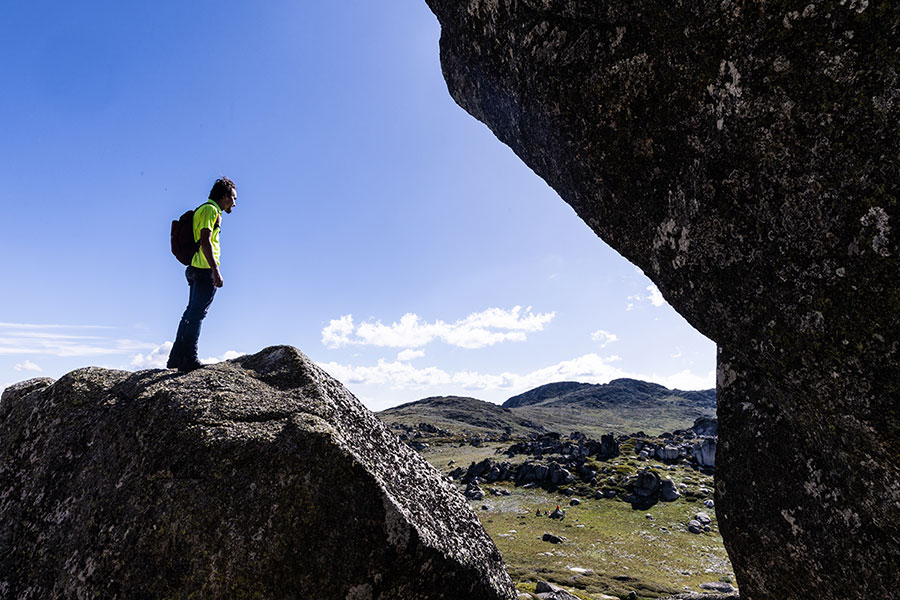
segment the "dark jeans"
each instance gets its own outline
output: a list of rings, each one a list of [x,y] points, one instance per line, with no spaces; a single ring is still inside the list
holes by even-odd
[[[169,356],[167,368],[178,368],[198,363],[198,342],[201,324],[212,302],[216,289],[212,282],[212,270],[188,266],[185,273],[189,288],[189,301],[179,324],[175,340]]]

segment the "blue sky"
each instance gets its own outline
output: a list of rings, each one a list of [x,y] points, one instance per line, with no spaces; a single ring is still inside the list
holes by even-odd
[[[214,178],[226,174],[238,184],[238,206],[222,219],[222,288],[216,297],[200,336],[200,358],[220,360],[275,344],[295,345],[339,379],[373,410],[433,395],[467,395],[498,402],[539,384],[562,380],[601,382],[626,375],[686,389],[714,387],[715,347],[674,312],[640,271],[599,240],[563,201],[486,128],[454,104],[442,79],[438,54],[439,26],[423,1],[377,3],[349,0],[325,3],[273,1],[267,2],[7,2],[0,10],[0,203],[4,212],[0,225],[0,387],[34,376],[54,377],[88,365],[135,370],[162,366],[188,295],[182,267],[167,250],[170,220],[203,202]]]

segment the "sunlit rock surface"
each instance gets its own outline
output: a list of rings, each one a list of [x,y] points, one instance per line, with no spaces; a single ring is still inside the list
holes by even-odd
[[[475,598],[489,600],[515,598],[499,553],[462,497],[428,464],[394,436],[342,386],[292,347],[276,347],[183,375],[163,370],[134,373],[93,368],[77,370],[58,380],[32,380],[7,388],[0,402],[0,599],[68,598],[319,598],[359,600]]]
[[[592,230],[653,278],[667,300],[697,328],[719,344],[717,483],[716,512],[744,599],[897,598],[900,587],[900,472],[896,447],[900,444],[900,261],[900,79],[900,4],[873,0],[742,2],[727,0],[426,0],[441,22],[441,62],[450,93],[463,108],[483,122],[561,195]]]

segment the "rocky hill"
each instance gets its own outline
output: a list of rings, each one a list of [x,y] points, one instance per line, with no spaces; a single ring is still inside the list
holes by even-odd
[[[506,408],[518,408],[528,406],[570,406],[578,405],[588,408],[602,408],[616,405],[625,406],[643,406],[649,408],[665,403],[676,403],[682,406],[716,410],[715,389],[692,391],[671,390],[660,385],[638,380],[622,378],[614,380],[606,384],[590,384],[571,382],[547,384],[508,399],[502,406]]]
[[[555,399],[581,389],[591,387],[591,384],[575,382],[557,382],[543,385],[518,395],[510,398],[501,405],[506,408],[517,408],[523,406],[537,404],[547,400]]]
[[[515,595],[500,554],[465,501],[437,471],[393,435],[340,384],[292,347],[275,347],[185,374],[162,369],[133,373],[95,368],[79,369],[57,380],[33,379],[7,388],[0,399],[0,598],[225,598],[456,599],[511,600]]]
[[[655,434],[690,427],[696,419],[715,417],[715,390],[691,391],[672,390],[656,384],[630,379],[619,379],[606,384],[592,384],[573,382],[561,382],[544,385],[508,399],[502,406],[472,398],[452,397],[427,398],[379,412],[378,416],[398,430],[405,430],[412,434],[480,436],[485,439],[516,437],[552,431],[563,433],[578,431],[597,437],[610,431],[621,434],[639,431]]]
[[[387,423],[417,427],[421,424],[427,424],[423,430],[433,433],[445,432],[450,435],[466,432],[478,435],[497,437],[505,433],[509,436],[518,437],[545,430],[542,426],[532,422],[513,411],[490,402],[467,397],[445,396],[427,398],[387,409],[376,414]]]

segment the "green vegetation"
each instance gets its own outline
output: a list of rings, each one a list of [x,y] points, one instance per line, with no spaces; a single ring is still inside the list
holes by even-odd
[[[641,405],[632,407],[615,406],[605,407],[595,407],[574,405],[566,407],[552,406],[529,406],[513,409],[513,412],[521,417],[542,425],[548,430],[568,434],[574,431],[578,431],[598,440],[601,435],[612,432],[618,434],[634,433],[641,430],[650,435],[658,435],[663,432],[689,428],[698,417],[715,417],[715,409],[674,404],[658,404],[651,407]]]
[[[683,463],[669,465],[653,460],[638,460],[634,438],[621,440],[619,457],[608,460],[587,457],[584,465],[597,473],[596,486],[577,478],[571,484],[552,490],[517,487],[508,481],[479,485],[486,495],[483,500],[469,502],[502,554],[510,574],[519,591],[534,594],[537,581],[546,581],[563,587],[584,600],[627,598],[633,592],[640,598],[661,598],[687,590],[700,591],[699,583],[734,580],[713,511],[702,503],[712,497],[713,479]],[[690,427],[698,417],[715,417],[715,391],[682,392],[639,381],[622,379],[603,386],[565,382],[540,387],[510,399],[504,407],[471,398],[453,397],[428,398],[381,412],[379,416],[406,440],[428,443],[421,455],[444,474],[487,458],[516,465],[532,458],[525,455],[508,456],[497,452],[535,434],[553,431],[566,435],[576,430],[596,440],[606,433],[631,434],[642,430],[650,437]],[[651,469],[662,478],[670,477],[683,497],[673,502],[661,502],[639,511],[621,499],[629,494],[640,470]],[[687,524],[699,512],[706,512],[712,519],[709,533],[689,534]],[[567,513],[561,522],[546,516],[559,504]],[[541,540],[546,532],[565,539],[559,545]],[[597,490],[616,492],[616,499],[595,499]],[[489,490],[507,490],[511,495],[492,495]],[[576,506],[568,505],[573,495],[582,502]]]
[[[483,500],[470,502],[486,530],[502,553],[511,577],[520,591],[533,593],[537,581],[542,580],[562,586],[585,600],[599,600],[605,595],[626,599],[632,590],[641,598],[659,598],[689,590],[700,591],[699,583],[734,579],[718,530],[714,510],[705,508],[703,501],[712,497],[713,478],[683,465],[672,466],[653,461],[633,461],[633,445],[626,454],[608,461],[589,459],[589,466],[598,471],[598,488],[624,490],[626,482],[648,467],[686,487],[686,496],[673,502],[660,502],[645,510],[635,510],[625,501],[593,498],[594,488],[578,480],[570,486],[582,504],[572,507],[563,487],[551,493],[538,488],[516,488],[510,481],[480,485],[487,494]],[[482,446],[436,445],[424,451],[423,456],[443,473],[489,457],[499,460],[509,460],[495,451],[510,444],[489,443]],[[687,522],[702,510],[712,518],[711,532],[694,534],[687,532]],[[567,512],[563,521],[549,519],[544,513],[553,510],[558,504]],[[540,540],[545,532],[565,538],[560,545]],[[492,496],[487,488],[510,491],[510,496]],[[512,462],[520,462],[527,457],[516,456]]]

